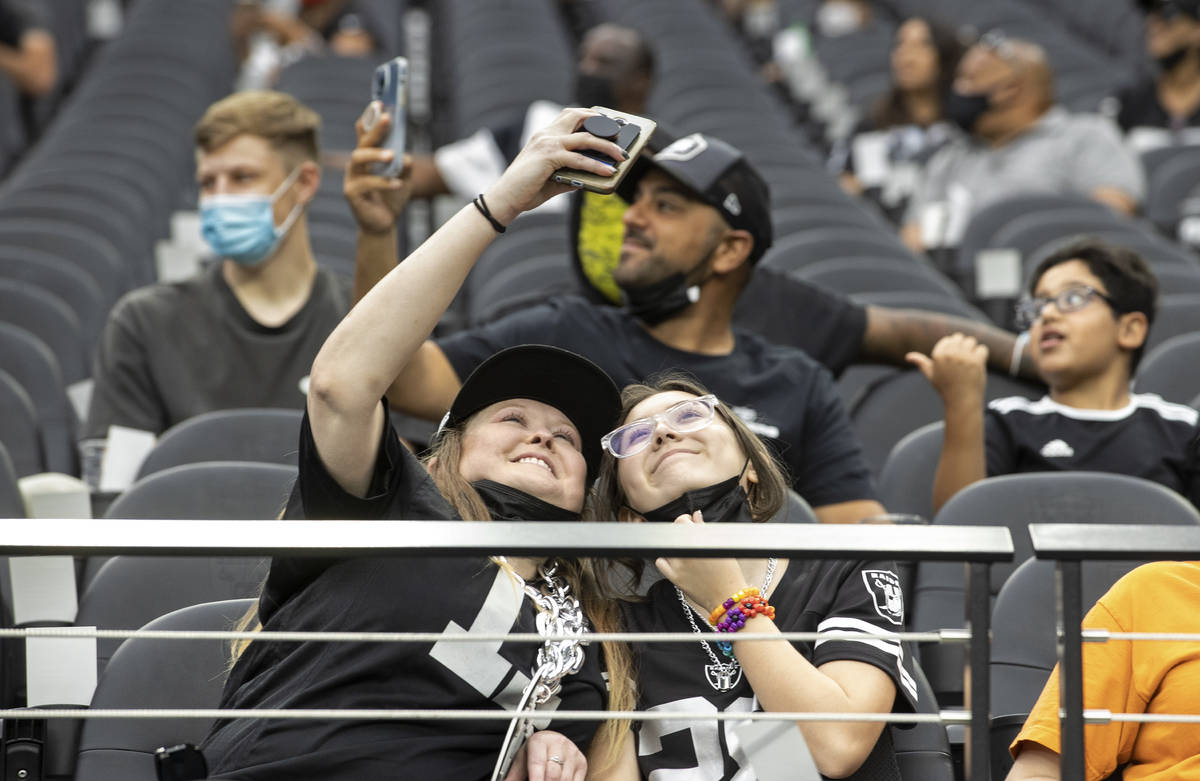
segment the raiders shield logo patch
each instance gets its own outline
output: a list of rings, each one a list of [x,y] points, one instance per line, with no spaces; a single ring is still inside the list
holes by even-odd
[[[875,609],[878,615],[896,625],[902,625],[904,617],[903,597],[899,579],[894,572],[887,570],[864,570],[862,574],[866,588],[873,601]]]

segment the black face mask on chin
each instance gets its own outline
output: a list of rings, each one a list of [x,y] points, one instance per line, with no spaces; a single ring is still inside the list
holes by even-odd
[[[959,127],[968,133],[972,132],[975,125],[981,116],[990,109],[990,98],[987,94],[975,95],[964,95],[952,89],[944,95],[942,105],[942,112],[946,119]]]
[[[640,286],[620,286],[624,306],[631,315],[650,325],[654,325],[665,320],[699,300],[700,294],[700,286],[688,283],[687,276],[680,271],[656,282]]]
[[[489,480],[479,480],[470,484],[479,493],[493,519],[499,521],[573,521],[579,519],[580,513],[565,509],[544,501],[532,495],[506,485]]]
[[[594,106],[599,106],[617,109],[616,81],[610,78],[591,74],[577,73],[574,90],[577,105],[587,108]]]
[[[673,523],[680,515],[691,514],[698,510],[702,511],[704,523],[725,522],[747,522],[751,521],[747,496],[740,484],[741,475],[715,484],[686,492],[679,497],[661,506],[640,514],[647,522],[660,523]]]

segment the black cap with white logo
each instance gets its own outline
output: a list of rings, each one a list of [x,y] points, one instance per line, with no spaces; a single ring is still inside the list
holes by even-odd
[[[693,191],[698,199],[714,207],[731,227],[749,232],[755,241],[750,260],[755,262],[771,245],[773,236],[771,220],[769,187],[738,149],[721,140],[701,133],[695,133],[677,139],[655,154],[642,156],[618,188],[618,195],[632,203],[638,182],[652,167],[660,169]]]

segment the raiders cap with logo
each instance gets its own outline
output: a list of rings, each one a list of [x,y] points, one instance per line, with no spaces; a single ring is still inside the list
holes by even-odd
[[[732,228],[746,230],[754,239],[754,248],[750,257],[752,263],[762,256],[772,243],[772,232],[769,189],[764,180],[738,149],[715,137],[699,133],[694,133],[677,139],[653,155],[642,155],[618,189],[618,195],[632,203],[638,182],[652,168],[660,169],[693,191],[698,199],[714,207]]]

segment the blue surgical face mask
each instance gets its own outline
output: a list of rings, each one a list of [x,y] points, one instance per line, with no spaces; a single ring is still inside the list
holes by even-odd
[[[245,267],[255,267],[271,257],[302,211],[302,204],[297,203],[279,228],[275,226],[273,208],[276,201],[298,177],[300,170],[297,166],[271,195],[246,194],[211,195],[200,199],[201,235],[218,256],[230,259]]]

